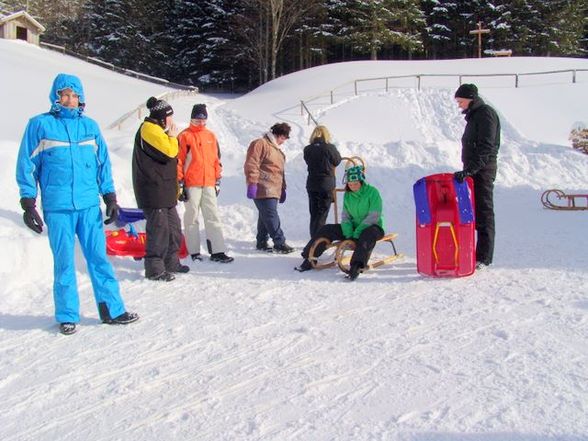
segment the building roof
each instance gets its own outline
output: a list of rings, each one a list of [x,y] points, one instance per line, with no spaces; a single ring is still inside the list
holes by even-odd
[[[47,29],[43,26],[27,12],[23,10],[20,11],[16,12],[8,15],[0,16],[0,25],[17,18],[23,17],[34,26],[41,32],[43,32]]]

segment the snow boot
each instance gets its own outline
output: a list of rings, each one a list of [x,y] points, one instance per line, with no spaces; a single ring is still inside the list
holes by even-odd
[[[77,327],[76,323],[69,322],[59,323],[59,328],[61,333],[65,335],[69,335],[73,334],[77,332]]]
[[[309,271],[309,270],[313,269],[311,262],[307,259],[304,259],[300,266],[294,268],[296,271],[301,272]]]
[[[195,260],[201,261],[204,259],[200,253],[193,253],[195,254],[191,254],[191,257],[192,261],[197,261]]]
[[[272,252],[273,251],[272,247],[269,246],[267,242],[258,242],[256,245],[256,249],[260,251],[268,252]]]
[[[281,254],[288,254],[293,252],[294,250],[295,249],[284,242],[283,244],[279,245],[274,245],[273,250],[273,252]]]
[[[477,263],[476,261],[476,270],[478,271],[482,271],[488,269],[490,265],[486,263],[478,261]]]
[[[190,271],[190,267],[186,265],[179,264],[175,269],[168,271],[171,273],[186,273]]]
[[[112,319],[103,319],[103,323],[113,325],[124,325],[132,323],[138,320],[139,320],[139,314],[135,313],[124,312],[124,313]]]
[[[216,262],[225,263],[229,263],[233,261],[235,259],[232,257],[228,256],[224,253],[214,253],[210,255],[210,260]]]
[[[169,282],[175,279],[175,277],[172,273],[165,271],[161,273],[160,274],[148,277],[149,280],[154,281],[162,281]]]
[[[358,278],[361,268],[361,264],[355,262],[351,264],[349,272],[347,276],[350,281],[354,281]]]

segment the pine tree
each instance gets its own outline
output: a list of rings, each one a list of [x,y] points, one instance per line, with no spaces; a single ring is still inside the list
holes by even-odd
[[[584,35],[584,28],[586,21],[586,13],[588,8],[586,0],[553,0],[549,1],[538,2],[538,8],[543,19],[544,29],[539,38],[539,46],[545,51],[545,55],[577,55],[586,53],[586,47],[583,48],[581,43]]]
[[[445,56],[451,56],[455,48],[456,32],[454,25],[458,5],[455,1],[439,0],[423,0],[422,5],[426,23],[426,27],[424,31],[424,40],[426,51],[426,55],[432,59],[441,58]]]
[[[381,49],[389,45],[396,45],[409,53],[421,51],[423,47],[420,34],[425,22],[417,2],[413,0],[355,0],[350,3],[351,8],[356,12],[351,21],[351,25],[348,36],[358,50],[365,53],[369,53],[372,60],[376,60]]]
[[[84,5],[82,9],[82,22],[86,25],[81,27],[83,37],[83,41],[79,50],[85,53],[110,62],[116,65],[132,68],[130,51],[132,35],[136,35],[136,28],[130,19],[131,13],[128,3],[124,0],[93,0]]]

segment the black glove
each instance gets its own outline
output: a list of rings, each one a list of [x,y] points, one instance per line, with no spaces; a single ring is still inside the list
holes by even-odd
[[[36,198],[21,198],[20,203],[24,211],[23,216],[23,220],[26,226],[35,232],[39,234],[43,231],[44,224],[41,217],[36,209]]]
[[[187,189],[184,185],[184,181],[180,181],[179,183],[178,181],[179,192],[178,197],[178,201],[183,202],[185,202],[189,200],[189,195]]]
[[[103,222],[106,225],[110,224],[114,222],[118,219],[119,210],[121,208],[117,205],[116,194],[114,192],[103,195],[104,202],[106,205],[106,215],[107,219]]]
[[[220,193],[220,183],[221,183],[220,179],[216,181],[215,186],[215,191],[217,198]]]
[[[454,177],[458,183],[463,183],[463,182],[470,174],[464,170],[460,171],[458,171],[454,173]]]

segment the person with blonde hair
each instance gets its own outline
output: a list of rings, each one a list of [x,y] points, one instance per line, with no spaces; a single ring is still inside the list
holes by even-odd
[[[335,169],[341,162],[341,156],[337,149],[331,142],[331,136],[327,128],[323,125],[318,125],[313,131],[310,137],[309,144],[304,149],[304,159],[307,165],[308,170],[308,174],[306,186],[309,200],[310,222],[309,228],[311,239],[325,225],[332,202],[334,197],[333,192],[336,184]]]

